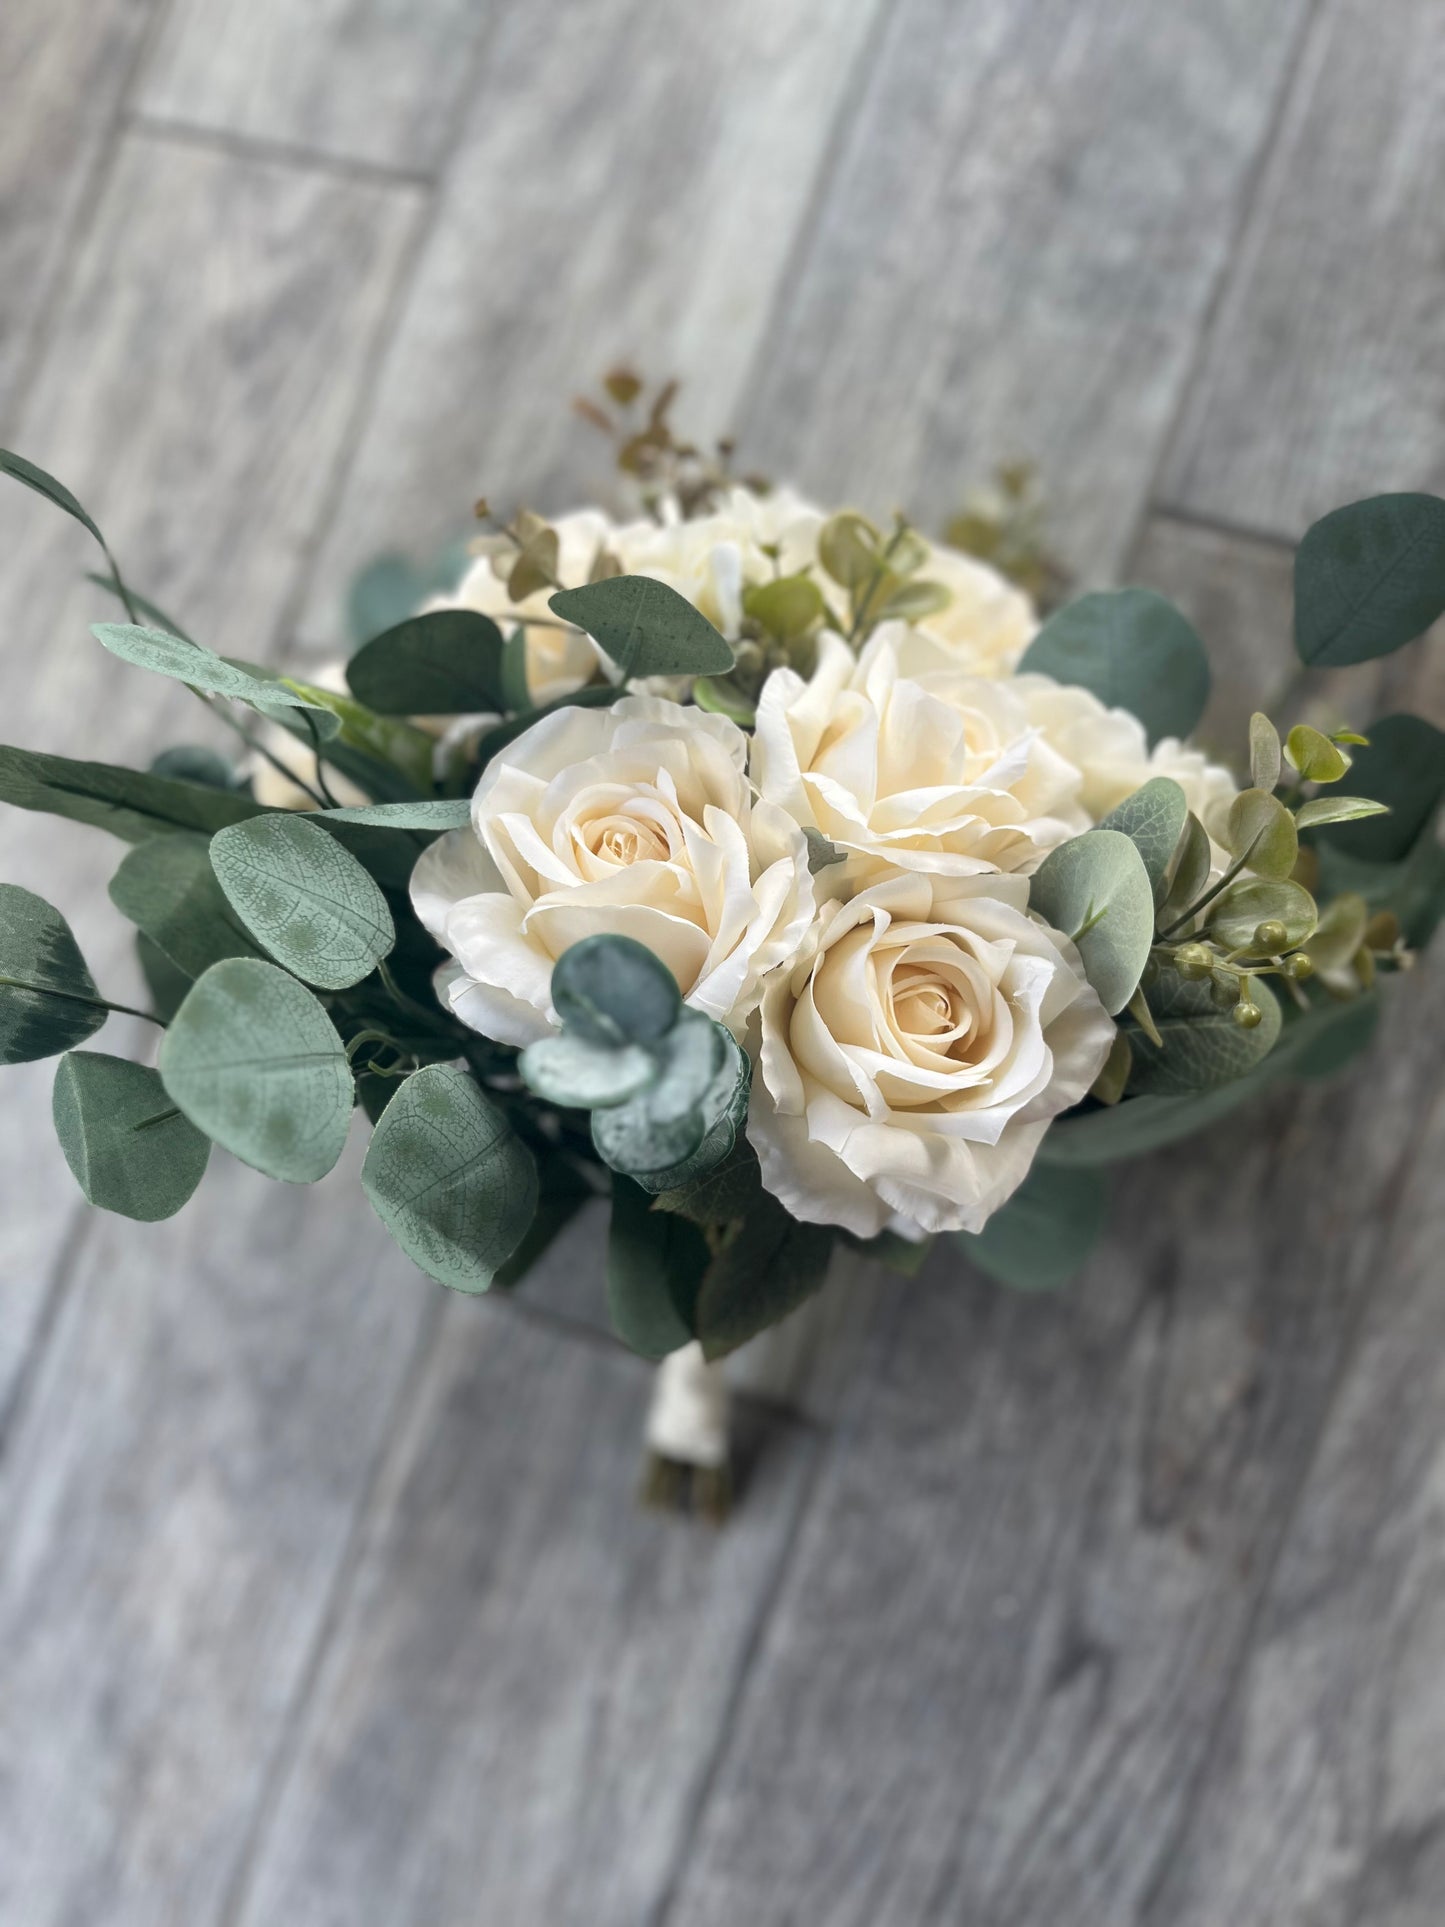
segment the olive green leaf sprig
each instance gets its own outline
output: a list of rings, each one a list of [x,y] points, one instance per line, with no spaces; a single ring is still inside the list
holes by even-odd
[[[972,492],[944,530],[945,543],[988,564],[1026,593],[1040,610],[1050,610],[1062,600],[1068,588],[1068,575],[1049,547],[1044,500],[1034,465],[1025,461],[1000,464],[991,485]]]
[[[576,412],[613,442],[618,470],[639,487],[645,506],[657,511],[665,498],[677,504],[686,518],[706,513],[736,480],[764,494],[770,486],[766,478],[753,473],[738,479],[733,470],[734,442],[722,437],[708,450],[678,436],[670,420],[680,385],[675,379],[666,380],[650,393],[644,379],[630,367],[619,364],[603,378],[601,398],[579,397],[573,404]]]

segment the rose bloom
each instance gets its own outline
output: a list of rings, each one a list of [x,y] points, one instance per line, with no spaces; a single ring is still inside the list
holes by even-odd
[[[592,638],[577,630],[559,626],[549,607],[550,587],[541,588],[514,604],[506,587],[514,552],[506,549],[497,556],[498,575],[491,552],[480,556],[451,595],[434,598],[425,605],[423,614],[447,608],[465,608],[489,616],[506,630],[520,622],[525,625],[527,687],[533,702],[539,705],[576,691],[596,679],[603,664]],[[562,516],[551,524],[559,539],[557,573],[562,587],[571,588],[586,585],[599,554],[608,549],[615,530],[608,517],[598,510],[585,509]]]
[[[472,827],[447,834],[425,851],[413,872],[412,899],[419,919],[460,967],[441,976],[439,990],[461,1021],[506,1044],[523,1045],[545,1035],[554,1021],[549,980],[555,960],[576,940],[603,932],[632,936],[665,962],[690,1005],[737,1028],[756,1004],[765,972],[795,952],[814,916],[814,895],[805,836],[781,808],[753,798],[745,772],[746,738],[728,719],[649,696],[633,696],[605,709],[566,707],[534,724],[490,761],[472,802]]]
[[[954,549],[934,544],[916,579],[939,583],[951,593],[947,608],[918,620],[899,650],[900,672],[911,677],[921,668],[949,666],[980,676],[1002,677],[1012,672],[1039,627],[1032,600],[991,567]],[[910,652],[914,644],[920,645],[916,659]]]
[[[977,1231],[1022,1182],[1049,1122],[1084,1096],[1103,1066],[1115,1033],[1069,939],[1027,914],[1027,880],[1013,876],[946,878],[914,874],[880,880],[847,902],[825,907],[805,950],[765,986],[760,1015],[759,1074],[754,1079],[748,1134],[759,1156],[764,1186],[799,1220],[840,1225],[862,1238],[889,1227],[911,1236],[952,1230]]]
[[[616,530],[612,547],[625,573],[648,576],[665,582],[697,607],[729,640],[737,640],[743,620],[743,589],[807,569],[817,562],[818,536],[825,515],[787,487],[763,493],[736,486],[726,491],[709,513],[686,520],[664,511],[664,520],[640,520]]]
[[[1032,872],[1050,850],[1091,824],[1079,804],[1080,772],[1044,739],[1008,679],[973,676],[953,666],[930,669],[916,678],[899,674],[899,654],[911,646],[904,624],[881,624],[858,659],[837,635],[820,636],[815,671],[807,682],[791,669],[776,670],[766,681],[758,704],[752,768],[761,792],[850,854],[849,882],[866,881],[895,867],[961,877],[993,870]]]

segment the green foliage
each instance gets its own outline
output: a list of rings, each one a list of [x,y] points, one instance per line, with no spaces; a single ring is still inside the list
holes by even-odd
[[[1097,827],[1126,834],[1138,850],[1156,898],[1162,894],[1161,886],[1185,828],[1189,813],[1183,789],[1172,778],[1154,777],[1105,816]]]
[[[1031,881],[1030,907],[1077,944],[1087,977],[1110,1015],[1122,1010],[1137,986],[1153,940],[1154,900],[1150,875],[1135,843],[1120,830],[1099,828],[1075,838],[1052,851]]]
[[[695,1176],[681,1176],[678,1181],[656,1188],[658,1208],[681,1214],[700,1226],[723,1225],[745,1218],[762,1196],[760,1167],[755,1153],[745,1136],[735,1134],[734,1146],[726,1156]]]
[[[59,911],[35,894],[16,885],[0,884],[0,1066],[35,1061],[70,1049],[92,1036],[105,1023],[107,1011],[69,926]]]
[[[1275,796],[1261,788],[1247,788],[1234,797],[1228,811],[1222,839],[1227,849],[1261,877],[1287,879],[1295,867],[1298,856],[1298,835],[1293,815]]]
[[[646,1192],[618,1173],[613,1178],[613,1197],[606,1260],[608,1311],[613,1328],[626,1345],[645,1358],[658,1359],[692,1341],[699,1289],[711,1258],[707,1241],[697,1226],[682,1217],[654,1207]]]
[[[219,831],[210,846],[210,861],[224,897],[247,930],[274,959],[304,981],[326,989],[343,989],[364,979],[393,948],[397,934],[384,896],[365,868],[329,834],[297,815],[273,814]]]
[[[1123,707],[1144,723],[1151,744],[1166,736],[1186,736],[1196,725],[1209,697],[1210,671],[1202,642],[1183,614],[1163,597],[1142,588],[1090,593],[1064,605],[1047,620],[1025,652],[1020,670],[1047,674],[1062,683],[1084,686],[1110,707]]]
[[[154,940],[138,929],[136,936],[136,955],[148,990],[151,1010],[161,1022],[168,1024],[191,987],[192,978],[177,967]]]
[[[1212,864],[1212,851],[1209,838],[1199,819],[1189,811],[1169,873],[1158,916],[1158,926],[1162,929],[1170,929],[1198,899],[1209,883]]]
[[[1349,795],[1339,795],[1331,797],[1320,797],[1307,801],[1295,813],[1296,826],[1299,831],[1334,824],[1351,822],[1387,814],[1388,806],[1368,798]]]
[[[1328,842],[1320,842],[1319,855],[1322,893],[1346,891],[1360,895],[1372,911],[1390,910],[1396,915],[1408,942],[1417,949],[1427,943],[1445,911],[1445,850],[1436,839],[1433,823],[1426,825],[1405,857],[1393,863],[1364,862]]]
[[[749,1214],[737,1223],[708,1268],[699,1291],[694,1312],[695,1333],[708,1360],[723,1356],[798,1308],[823,1285],[835,1235],[832,1228],[795,1221],[770,1193],[762,1192]]]
[[[658,1042],[672,1029],[681,1011],[681,997],[671,973],[646,947],[630,939],[600,934],[572,945],[554,967],[551,988],[555,1011],[567,1030],[582,1040],[602,1046]]]
[[[990,1217],[980,1234],[955,1233],[956,1241],[970,1261],[1002,1284],[1027,1291],[1051,1291],[1066,1285],[1086,1261],[1107,1220],[1109,1194],[1105,1183],[1089,1168],[1051,1165],[1036,1160],[1020,1188]]]
[[[470,820],[470,801],[465,798],[448,798],[369,804],[329,809],[315,812],[315,820],[328,829],[337,824],[354,824],[386,829],[440,832],[466,827]]]
[[[544,1038],[527,1047],[523,1073],[528,1086],[541,1100],[566,1107],[590,1109],[624,1102],[651,1086],[658,1076],[658,1064],[646,1048],[633,1044],[601,1045],[577,1035],[565,1034]]]
[[[1249,727],[1251,783],[1254,787],[1272,793],[1279,784],[1282,771],[1282,748],[1278,732],[1271,720],[1261,712],[1253,712]]]
[[[819,557],[824,570],[842,587],[854,595],[864,590],[880,567],[880,539],[878,530],[864,517],[852,511],[843,511],[830,518],[822,527],[819,537]]]
[[[0,802],[89,824],[133,843],[178,829],[211,832],[262,813],[262,808],[247,796],[112,765],[80,761],[0,745]]]
[[[460,541],[447,546],[432,564],[424,566],[399,553],[382,553],[358,572],[348,588],[346,603],[347,631],[357,647],[411,616],[432,595],[452,592],[471,561],[464,543]]]
[[[1230,1010],[1215,1003],[1209,982],[1192,982],[1165,968],[1148,990],[1149,1005],[1162,1042],[1156,1046],[1141,1029],[1129,1029],[1134,1061],[1130,1087],[1135,1094],[1178,1096],[1209,1089],[1242,1077],[1268,1054],[1280,1034],[1281,1016],[1278,1003],[1262,980],[1251,980],[1251,996],[1263,1015],[1254,1029],[1241,1028]]]
[[[620,575],[552,595],[549,606],[558,617],[587,631],[630,678],[675,674],[724,674],[733,667],[733,652],[727,641],[687,599],[664,583],[647,577]]]
[[[7,474],[49,501],[83,526],[102,548],[106,548],[105,540],[99,528],[72,492],[49,473],[12,451],[0,448],[0,473]]]
[[[1326,840],[1333,849],[1368,863],[1395,863],[1405,858],[1437,814],[1445,791],[1445,733],[1424,719],[1407,713],[1382,718],[1370,726],[1369,742],[1356,753],[1351,772],[1351,790],[1386,807],[1387,817],[1330,830]]]
[[[398,716],[449,715],[510,709],[503,686],[503,639],[497,624],[485,615],[467,609],[447,609],[409,617],[365,643],[351,658],[346,669],[349,687],[359,701],[377,714]]]
[[[599,1155],[615,1170],[670,1182],[681,1166],[691,1164],[731,1105],[740,1077],[737,1047],[721,1027],[702,1014],[685,1010],[667,1036],[653,1047],[658,1074],[642,1092],[624,1102],[592,1109],[592,1136]],[[730,1149],[730,1143],[720,1146],[718,1156]]]
[[[1418,492],[1376,496],[1339,509],[1319,520],[1307,531],[1296,553],[1294,567],[1296,647],[1304,663],[1320,668],[1336,667],[1389,654],[1422,633],[1445,611],[1445,501]]]
[[[316,1182],[334,1167],[345,1145],[355,1089],[341,1040],[323,1007],[307,989],[277,967],[256,959],[232,958],[214,965],[194,984],[165,1035],[158,1064],[169,1097],[200,1130],[249,1165],[283,1182]]]
[[[225,792],[239,788],[239,780],[232,764],[215,751],[202,746],[180,745],[161,751],[149,765],[151,774],[208,786]]]
[[[695,679],[692,688],[693,700],[701,710],[726,716],[741,728],[752,729],[756,721],[756,705],[732,678],[699,677]]]
[[[1246,950],[1253,954],[1278,954],[1304,943],[1316,927],[1317,915],[1313,897],[1300,885],[1287,879],[1239,878],[1219,895],[1206,913],[1210,934],[1227,950]],[[1272,946],[1256,943],[1257,927],[1266,922],[1278,922],[1284,926],[1284,940]]]
[[[551,1150],[538,1167],[539,1190],[536,1210],[520,1242],[492,1276],[492,1288],[510,1290],[523,1283],[528,1273],[580,1209],[599,1194],[575,1160]]]
[[[211,867],[211,843],[202,835],[184,833],[150,838],[127,853],[110,884],[111,901],[187,980],[193,980],[222,958],[260,954],[246,931],[236,921]]]
[[[470,1076],[453,1066],[437,1064],[418,1071],[401,1085],[376,1126],[363,1166],[362,1184],[375,1210],[402,1250],[427,1274],[449,1288],[472,1293],[486,1290],[526,1235],[538,1204],[538,1180],[535,1159],[510,1126],[503,1108]]]
[[[379,715],[351,697],[288,676],[283,684],[296,700],[309,706],[299,728],[292,722],[293,732],[303,736],[313,726],[312,710],[324,711],[333,722],[325,751],[326,762],[357,782],[374,801],[408,800],[432,795],[434,742],[427,733],[401,718]],[[286,724],[288,711],[278,710],[274,719]]]
[[[257,705],[263,703],[272,707],[317,707],[308,698],[282,681],[265,678],[194,643],[177,638],[162,631],[131,624],[92,624],[92,632],[108,651],[130,664],[179,681],[204,692]]]
[[[1284,746],[1284,757],[1304,780],[1328,784],[1341,780],[1350,768],[1350,759],[1330,738],[1309,724],[1298,724],[1290,730]]]
[[[809,573],[804,572],[747,587],[743,595],[743,610],[767,633],[786,645],[800,639],[825,620],[828,612],[821,591]]]
[[[85,1197],[91,1204],[144,1223],[172,1217],[190,1198],[202,1179],[210,1153],[210,1141],[173,1106],[156,1070],[102,1053],[71,1051],[59,1061],[53,1092],[53,1118],[64,1156]]]

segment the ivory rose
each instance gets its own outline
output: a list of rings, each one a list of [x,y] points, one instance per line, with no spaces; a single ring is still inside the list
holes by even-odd
[[[818,535],[825,519],[822,512],[787,488],[761,493],[737,486],[727,491],[711,512],[692,519],[639,520],[617,530],[612,546],[625,572],[661,579],[688,599],[731,641],[737,638],[743,621],[742,594],[745,588],[812,567],[817,561]]]
[[[919,662],[927,648],[931,667],[950,666],[978,676],[1002,677],[1013,671],[1039,626],[1031,599],[986,564],[943,545],[930,545],[927,557],[918,572],[918,579],[941,583],[951,594],[947,607],[921,619],[911,631],[900,652],[900,669],[909,676],[918,672],[908,653],[910,645],[920,645]]]
[[[805,836],[780,808],[753,798],[745,772],[746,738],[724,717],[639,695],[602,710],[568,706],[537,722],[491,760],[472,801],[472,827],[447,834],[423,853],[414,873],[411,896],[419,919],[458,964],[438,985],[459,1019],[503,1043],[523,1045],[546,1034],[553,1020],[549,983],[554,962],[574,941],[603,932],[632,936],[667,964],[689,1004],[737,1028],[756,1005],[764,973],[795,952],[813,918],[814,895]]]
[[[903,624],[882,624],[858,659],[840,638],[826,632],[819,640],[815,672],[806,683],[793,669],[777,669],[764,685],[757,712],[752,771],[762,793],[851,855],[849,881],[867,880],[894,868],[962,876],[997,870],[1031,872],[1051,849],[1091,824],[1079,804],[1080,773],[1046,741],[1008,681],[967,674],[953,666],[929,669],[916,678],[900,674],[899,657],[911,641]]]
[[[977,1231],[1023,1180],[1049,1121],[1084,1096],[1102,1067],[1115,1033],[1069,939],[1027,914],[1028,881],[1001,875],[959,878],[901,874],[873,884],[848,901],[826,907],[798,960],[770,977],[761,1003],[759,1057],[749,1124],[766,1188],[799,1220],[840,1225],[863,1238],[890,1227],[912,1236],[951,1230]]]
[[[425,606],[424,614],[446,608],[466,608],[491,617],[506,629],[520,621],[525,624],[527,685],[532,701],[539,705],[576,691],[597,677],[602,660],[592,639],[575,629],[559,626],[549,610],[550,586],[541,588],[516,603],[509,597],[506,580],[511,554],[509,550],[499,556],[500,576],[489,553],[480,556],[451,595],[435,598]],[[610,519],[598,510],[584,509],[557,518],[551,525],[558,537],[557,575],[563,588],[585,585],[599,553],[608,548],[614,531]]]

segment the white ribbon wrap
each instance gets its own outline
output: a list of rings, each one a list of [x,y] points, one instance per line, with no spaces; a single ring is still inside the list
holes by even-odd
[[[728,1392],[721,1363],[708,1363],[696,1341],[664,1357],[656,1370],[646,1429],[646,1444],[654,1455],[686,1465],[717,1470],[728,1461]]]

